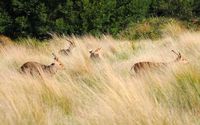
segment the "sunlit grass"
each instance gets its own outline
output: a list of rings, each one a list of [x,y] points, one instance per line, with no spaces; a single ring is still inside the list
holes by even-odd
[[[188,32],[182,33],[178,31],[177,35],[171,34],[165,38],[154,41],[148,40],[134,41],[119,41],[114,39],[109,36],[103,36],[101,39],[90,36],[80,37],[67,37],[76,43],[76,47],[72,50],[72,54],[68,56],[59,55],[58,50],[67,47],[66,36],[55,36],[47,42],[38,44],[37,40],[31,39],[25,39],[20,43],[2,48],[0,55],[0,113],[0,120],[2,125],[42,125],[46,124],[55,125],[69,124],[108,125],[131,125],[135,124],[140,125],[159,125],[163,124],[168,125],[197,125],[200,123],[199,119],[200,113],[200,67],[199,62],[200,54],[200,40],[199,33],[192,33]],[[51,77],[40,78],[24,75],[19,73],[20,66],[27,61],[36,61],[45,64],[49,64],[53,62],[52,51],[58,56],[65,66],[65,70],[60,70],[55,76]],[[135,77],[130,75],[130,68],[135,62],[142,61],[149,61],[168,62],[173,60],[177,57],[170,51],[173,49],[181,52],[184,58],[189,59],[189,64],[184,65],[177,63],[164,68]],[[89,57],[89,50],[101,47],[101,61],[92,61]]]

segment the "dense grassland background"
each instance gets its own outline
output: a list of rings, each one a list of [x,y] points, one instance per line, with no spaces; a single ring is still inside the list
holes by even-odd
[[[178,35],[183,32],[188,31],[186,30],[193,31],[199,31],[200,29],[199,22],[191,22],[180,20],[173,18],[160,17],[158,18],[153,17],[144,20],[140,22],[136,22],[136,23],[133,22],[126,28],[119,33],[117,34],[117,38],[127,39],[131,40],[146,39],[151,39],[153,40],[161,38],[169,35],[174,37]]]
[[[177,23],[173,23],[165,28],[161,39],[152,40],[148,39],[130,41],[115,39],[109,36],[103,36],[100,38],[89,36],[78,37],[74,36],[63,36],[53,35],[53,39],[42,42],[38,42],[38,40],[29,38],[27,39],[20,39],[14,43],[1,47],[0,52],[0,65],[1,69],[0,74],[0,120],[2,125],[21,125],[25,124],[34,125],[42,125],[46,124],[53,125],[71,124],[94,125],[125,125],[145,125],[158,125],[162,124],[169,125],[197,125],[200,123],[199,119],[200,113],[200,67],[199,63],[200,55],[200,33],[191,31],[182,27]],[[19,73],[19,69],[22,64],[28,61],[36,61],[45,64],[49,64],[53,61],[52,52],[56,53],[65,66],[65,69],[60,71],[53,77],[38,78],[25,75]],[[171,51],[172,49],[181,52],[184,58],[188,59],[189,63],[185,65],[176,63],[165,68],[151,72],[147,72],[143,75],[138,77],[134,77],[130,75],[130,68],[135,62],[142,61],[149,61],[168,62],[177,58]],[[66,38],[73,40],[77,46],[72,51],[72,55],[68,56],[59,55],[57,52],[65,46],[67,46]],[[101,61],[94,62],[90,59],[88,50],[97,48],[102,46],[101,55]]]

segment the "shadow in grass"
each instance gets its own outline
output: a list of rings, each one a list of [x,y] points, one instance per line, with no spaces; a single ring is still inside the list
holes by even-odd
[[[129,54],[125,52],[120,52],[115,55],[117,60],[128,60],[129,58]]]
[[[200,72],[195,69],[190,69],[189,71],[188,69],[183,71],[174,73],[175,81],[170,81],[169,80],[170,84],[166,86],[159,86],[154,84],[150,86],[150,94],[156,102],[164,106],[182,111],[182,110],[191,111],[200,111]]]
[[[171,85],[173,85],[173,87],[172,91],[174,94],[172,96],[172,98],[174,101],[176,105],[182,108],[195,109],[200,107],[200,74],[199,72],[194,70],[195,71],[184,72],[175,74],[176,79],[176,83]]]
[[[59,95],[52,90],[45,86],[44,89],[41,94],[42,101],[48,106],[54,108],[52,107],[57,107],[61,109],[64,113],[64,114],[69,115],[72,111],[72,104],[69,98],[63,95]]]

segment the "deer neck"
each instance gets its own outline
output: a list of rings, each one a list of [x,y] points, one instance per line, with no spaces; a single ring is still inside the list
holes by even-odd
[[[45,66],[45,72],[47,72],[51,74],[55,74],[57,71],[57,67],[56,69],[55,64],[52,64]]]
[[[180,59],[175,59],[175,60],[168,62],[165,63],[167,64],[171,64],[179,62]]]

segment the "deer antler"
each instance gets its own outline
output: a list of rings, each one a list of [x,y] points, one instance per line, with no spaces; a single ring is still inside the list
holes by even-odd
[[[182,57],[180,52],[176,52],[173,50],[171,51],[177,55],[177,59],[175,60],[181,59],[181,57]]]
[[[181,54],[179,53],[178,53],[173,50],[171,50],[173,53],[179,56]]]
[[[52,54],[55,60],[58,60],[58,58],[53,52]]]
[[[68,39],[65,39],[71,44],[69,45],[74,45],[75,47],[75,43]]]

